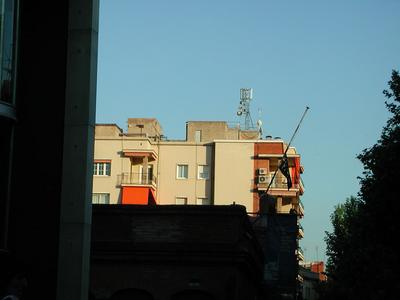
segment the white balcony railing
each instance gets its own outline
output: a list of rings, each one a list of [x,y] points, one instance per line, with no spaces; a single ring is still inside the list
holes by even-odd
[[[298,224],[298,236],[299,238],[303,238],[304,236],[304,230],[301,224]]]
[[[258,187],[263,188],[267,188],[271,182],[270,188],[281,189],[287,189],[288,187],[287,182],[287,178],[281,174],[277,174],[274,179],[273,177],[273,173],[269,173],[269,174],[257,176],[256,181]],[[295,183],[292,178],[292,189],[299,189],[300,185],[300,183]]]
[[[299,261],[303,261],[305,260],[303,252],[301,248],[299,246],[297,250],[296,248],[296,255]]]

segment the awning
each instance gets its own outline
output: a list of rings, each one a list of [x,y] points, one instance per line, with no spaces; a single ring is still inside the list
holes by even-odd
[[[157,155],[155,151],[150,149],[148,150],[135,150],[123,149],[122,151],[124,156],[127,157],[148,157],[151,162],[151,160],[155,160],[157,159]]]
[[[154,193],[151,188],[147,187],[128,187],[124,186],[123,188],[122,186],[122,199],[121,203],[124,204],[128,204],[151,205],[155,205],[156,203]]]
[[[150,190],[148,204],[152,205],[156,205],[157,204],[156,201],[156,197],[154,192],[150,187],[149,192]]]

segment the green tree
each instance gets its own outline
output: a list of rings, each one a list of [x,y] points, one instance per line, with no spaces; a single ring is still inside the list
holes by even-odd
[[[326,290],[320,291],[321,299],[350,299],[353,292],[353,288],[356,284],[356,279],[353,275],[354,259],[355,253],[358,252],[357,230],[362,202],[357,198],[352,196],[346,199],[345,203],[337,205],[331,215],[331,221],[333,228],[333,233],[326,232],[325,240],[327,245],[327,254],[328,258],[327,265],[327,271],[329,275],[329,282],[325,286]]]
[[[343,204],[337,206],[331,217],[334,232],[326,234],[327,251],[328,261],[327,269],[330,279],[326,287],[327,299],[336,295],[343,299],[400,299],[400,285],[399,281],[400,267],[398,240],[400,229],[400,217],[398,208],[400,199],[398,190],[399,178],[396,176],[400,169],[400,77],[398,71],[393,70],[388,90],[384,90],[383,93],[387,99],[386,106],[391,115],[382,131],[380,139],[370,148],[364,150],[358,157],[364,167],[363,176],[360,180],[361,188],[357,198],[352,197]]]

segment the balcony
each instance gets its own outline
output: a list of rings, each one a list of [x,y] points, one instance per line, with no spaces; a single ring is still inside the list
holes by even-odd
[[[304,216],[304,205],[300,199],[299,200],[297,205],[297,209],[298,213],[301,217]]]
[[[300,190],[300,194],[303,195],[305,190],[305,185],[303,180],[300,176],[299,188]]]
[[[292,181],[292,186],[288,191],[287,181],[286,177],[279,173],[276,175],[272,182],[271,181],[273,177],[273,173],[269,173],[269,174],[257,176],[256,181],[258,190],[267,190],[270,183],[271,185],[270,184],[269,194],[275,195],[286,194],[291,196],[295,196],[300,190],[300,183],[293,183]]]
[[[304,282],[304,278],[299,274],[297,274],[297,282],[299,283],[303,283]]]
[[[122,173],[117,176],[117,185],[122,186],[151,186],[155,188],[157,183],[157,181],[156,176],[152,175],[153,174],[141,173]]]
[[[301,224],[298,224],[298,238],[303,238],[304,236],[304,230]]]
[[[295,255],[296,253],[297,258],[299,261],[303,261],[305,260],[302,248],[300,247],[299,246],[296,250]]]

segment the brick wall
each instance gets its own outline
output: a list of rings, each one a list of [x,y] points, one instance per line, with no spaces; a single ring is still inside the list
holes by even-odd
[[[260,291],[260,284],[262,278],[263,258],[262,250],[255,237],[244,207],[239,205],[227,206],[180,206],[170,205],[149,207],[132,205],[124,206],[115,205],[109,206],[93,205],[92,237],[91,291],[97,299],[106,299],[118,291],[129,289],[145,290],[156,299],[169,299],[172,295],[188,291],[204,292],[214,299],[253,299]]]

